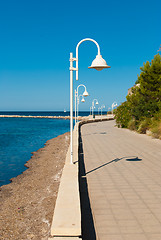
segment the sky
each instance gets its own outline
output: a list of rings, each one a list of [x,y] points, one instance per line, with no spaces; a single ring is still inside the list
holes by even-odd
[[[74,90],[80,83],[86,86],[90,96],[85,99],[85,103],[79,104],[79,109],[88,111],[92,103],[93,99],[98,99],[99,106],[104,104],[107,110],[115,100],[119,104],[125,101],[128,89],[134,85],[143,63],[147,61],[151,61],[159,48],[161,41],[161,0],[155,0],[151,1],[135,0],[136,1],[118,0],[113,1],[105,0],[98,1],[92,0],[71,1],[37,0],[0,0],[0,111],[58,111],[69,110],[70,106],[69,95],[70,97],[70,80],[69,63],[70,51],[75,58],[76,47],[79,41],[85,38],[91,38],[97,41],[101,50],[101,54],[111,68],[100,71],[93,69],[88,69],[97,54],[97,48],[95,44],[88,41],[82,43],[79,48],[79,80],[75,81],[75,71],[74,74]],[[80,87],[79,94],[83,93],[84,89]]]

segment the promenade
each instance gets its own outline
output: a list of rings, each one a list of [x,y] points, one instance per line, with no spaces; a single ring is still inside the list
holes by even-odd
[[[93,222],[84,216],[86,218],[85,227],[87,236],[86,240],[90,239],[105,240],[161,240],[161,141],[153,139],[145,135],[138,134],[125,129],[121,129],[114,127],[115,121],[107,121],[101,122],[89,123],[81,126],[82,150],[80,153],[81,159],[85,165],[85,174],[81,177],[81,181],[87,180],[88,192],[92,212]],[[92,223],[95,226],[92,228]]]

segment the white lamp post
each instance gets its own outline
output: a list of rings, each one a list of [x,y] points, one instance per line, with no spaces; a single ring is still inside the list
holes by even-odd
[[[99,110],[102,108],[98,107],[98,116],[99,114]]]
[[[110,68],[110,66],[108,66],[106,62],[102,57],[100,53],[100,48],[98,44],[95,40],[89,38],[85,38],[78,43],[76,47],[76,58],[73,58],[73,53],[70,53],[70,145],[71,165],[73,162],[73,127],[73,71],[76,71],[76,80],[78,80],[78,49],[81,43],[85,41],[90,41],[95,43],[97,47],[98,51],[98,54],[94,60],[89,68],[93,68],[97,70],[101,70],[105,68]],[[73,67],[73,62],[76,61],[76,67],[77,68]]]
[[[113,114],[113,108],[117,106],[117,103],[115,101],[112,105],[112,116]]]
[[[78,93],[79,87],[84,87],[85,90],[84,91],[83,96],[85,97],[89,96],[89,95],[87,91],[86,86],[82,84],[80,84],[77,88],[77,90],[75,90],[75,123],[76,125],[78,114],[77,116],[78,110]]]
[[[93,114],[93,109],[95,108],[94,104],[98,105],[99,104],[97,99],[94,99],[92,102],[92,116]]]
[[[82,95],[77,96],[77,123],[78,121],[79,107],[80,97],[82,97],[82,98],[81,102],[84,103],[85,101],[83,93]]]
[[[101,120],[102,118],[102,109],[105,108],[105,105],[103,105],[99,108],[101,108]]]
[[[90,108],[90,116],[92,112],[92,105]]]

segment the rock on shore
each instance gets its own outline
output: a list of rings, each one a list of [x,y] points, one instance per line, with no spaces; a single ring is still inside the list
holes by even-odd
[[[63,167],[65,162],[66,155],[69,144],[69,133],[64,133],[66,134],[61,135],[56,138],[50,140],[46,143],[44,148],[39,149],[37,152],[34,152],[32,157],[26,164],[28,169],[20,175],[15,178],[13,178],[11,183],[0,188],[0,214],[1,218],[0,239],[7,240],[47,240],[50,233],[50,228],[56,200],[58,189]]]

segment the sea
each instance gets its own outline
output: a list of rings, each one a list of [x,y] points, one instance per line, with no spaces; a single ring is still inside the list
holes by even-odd
[[[8,184],[11,182],[10,179],[17,176],[27,169],[24,165],[31,157],[32,153],[43,147],[47,140],[54,138],[60,135],[70,131],[70,120],[68,119],[37,118],[14,118],[16,117],[4,118],[0,117],[0,186]],[[68,116],[70,115],[68,111],[66,112],[62,111],[62,112],[55,111],[51,112],[18,112],[8,112],[0,112],[0,115],[10,115],[33,116]],[[90,112],[79,112],[79,116],[88,116]]]

